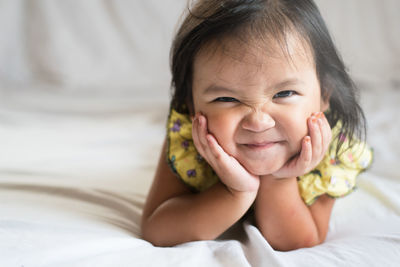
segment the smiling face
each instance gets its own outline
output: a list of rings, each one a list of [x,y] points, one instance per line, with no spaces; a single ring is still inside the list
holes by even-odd
[[[226,41],[224,47],[211,45],[206,49],[201,50],[195,58],[193,78],[193,96],[194,112],[200,112],[207,117],[209,132],[214,135],[221,147],[230,155],[234,157],[250,172],[256,175],[266,175],[278,170],[292,157],[300,151],[302,138],[308,134],[307,119],[313,112],[326,110],[327,105],[321,99],[321,91],[312,56],[304,47],[303,42],[295,41],[293,37],[288,44],[288,55],[276,43],[276,48],[267,53],[258,45],[235,46],[233,42]]]

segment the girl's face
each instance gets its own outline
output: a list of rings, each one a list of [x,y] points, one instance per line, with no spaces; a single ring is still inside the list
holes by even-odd
[[[308,134],[307,119],[313,112],[324,111],[328,106],[321,98],[321,91],[312,56],[302,43],[289,38],[288,50],[284,52],[278,45],[271,52],[267,53],[256,43],[240,47],[226,41],[224,47],[204,49],[199,52],[194,61],[193,94],[194,111],[203,113],[207,119],[209,132],[214,135],[220,145],[227,153],[235,158],[250,172],[256,175],[264,175],[272,173],[279,169],[292,157],[299,153],[301,146],[301,140]]]

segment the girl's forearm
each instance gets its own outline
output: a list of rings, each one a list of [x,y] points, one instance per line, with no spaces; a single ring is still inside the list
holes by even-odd
[[[239,192],[233,193],[226,188],[222,183],[218,183],[206,191],[198,194],[191,194],[183,195],[171,198],[159,206],[146,220],[142,225],[142,230],[143,238],[158,246],[171,246],[186,242],[200,240],[211,240],[216,238],[242,217],[253,203],[256,196],[257,192]]]
[[[262,177],[260,186],[256,201],[255,210],[255,214],[256,222],[260,230],[272,247],[278,250],[291,250],[303,247],[310,247],[321,243],[325,238],[328,226],[330,212],[333,205],[319,205],[317,209],[306,206],[299,194],[297,182],[296,178],[275,179],[274,177]]]

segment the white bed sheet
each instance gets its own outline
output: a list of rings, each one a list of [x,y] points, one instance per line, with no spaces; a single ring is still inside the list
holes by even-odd
[[[47,1],[0,0],[0,7],[0,67],[0,266],[288,266],[400,266],[400,141],[400,107],[399,69],[400,39],[397,33],[399,22],[399,0],[316,1],[319,6],[355,79],[363,86],[363,101],[370,127],[369,139],[376,152],[373,168],[360,176],[358,191],[335,203],[326,242],[320,246],[283,253],[273,251],[255,228],[245,222],[238,224],[219,240],[187,243],[173,248],[157,248],[139,238],[140,231],[139,222],[145,196],[150,186],[164,134],[168,94],[166,87],[170,79],[168,68],[168,53],[175,25],[186,1],[182,0],[112,1]]]
[[[186,243],[172,248],[157,248],[140,238],[140,217],[145,197],[151,183],[163,139],[168,104],[163,98],[113,97],[92,97],[76,95],[70,98],[53,93],[48,95],[38,93],[34,99],[31,91],[20,90],[18,97],[1,98],[0,117],[0,266],[212,266],[398,266],[400,257],[400,172],[398,166],[400,158],[400,145],[398,138],[400,131],[399,109],[400,93],[399,89],[371,90],[364,88],[362,101],[369,123],[369,140],[375,151],[375,160],[372,168],[360,176],[357,192],[337,201],[334,207],[326,242],[319,246],[287,252],[274,252],[255,227],[245,222],[239,223],[219,240]]]

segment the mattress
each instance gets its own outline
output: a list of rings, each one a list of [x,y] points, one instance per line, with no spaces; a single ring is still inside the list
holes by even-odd
[[[151,184],[162,143],[165,137],[165,125],[168,109],[168,101],[161,97],[89,97],[75,92],[74,97],[57,94],[36,93],[34,99],[32,91],[19,90],[18,95],[9,95],[0,108],[0,266],[311,266],[398,266],[400,253],[400,172],[397,165],[400,159],[400,144],[398,140],[400,129],[399,113],[400,89],[391,87],[378,92],[367,87],[362,90],[362,102],[368,121],[368,140],[376,154],[372,168],[359,177],[356,191],[347,197],[337,200],[333,209],[326,242],[312,248],[305,248],[287,252],[274,251],[255,227],[246,221],[240,221],[216,240],[191,242],[168,248],[156,247],[140,238],[140,218],[146,195]]]

